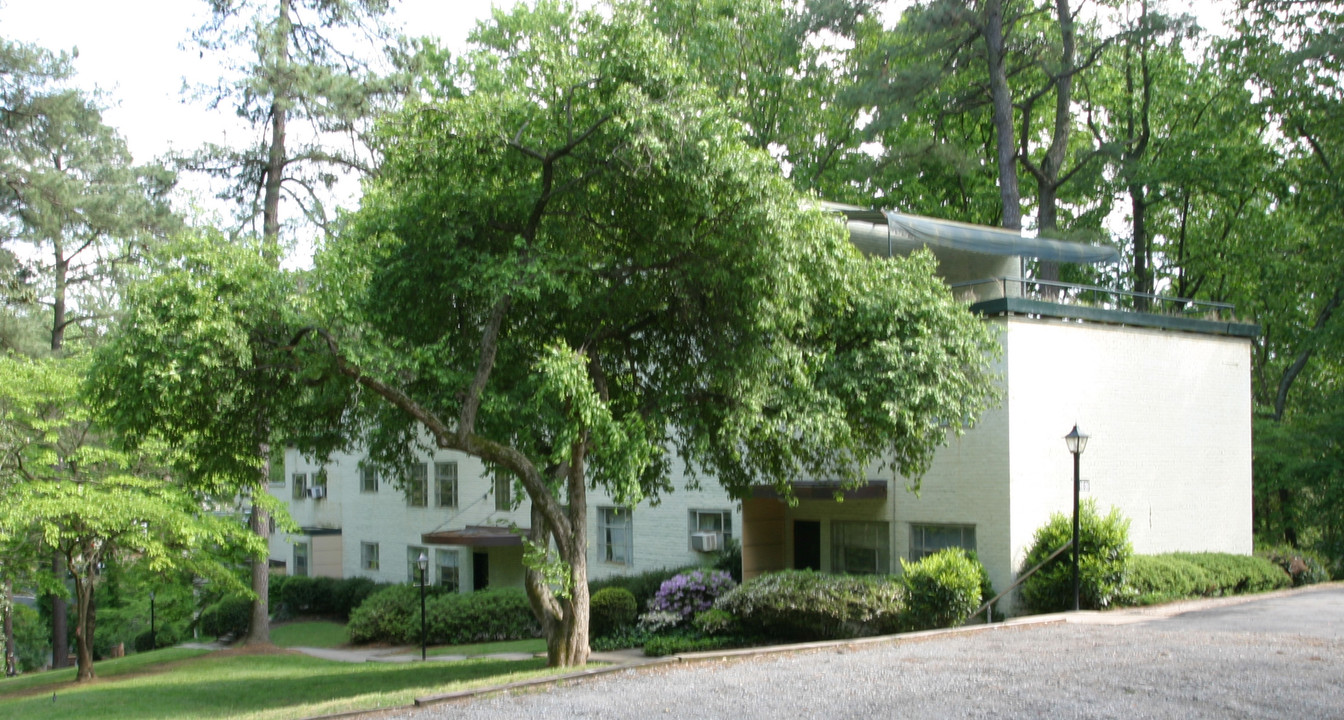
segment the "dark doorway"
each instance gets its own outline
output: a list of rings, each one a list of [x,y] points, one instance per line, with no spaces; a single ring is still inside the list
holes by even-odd
[[[481,552],[475,552],[473,555],[473,590],[477,591],[485,589],[489,583],[489,557],[487,553]]]
[[[820,571],[821,567],[821,525],[820,521],[795,520],[793,536],[794,548],[794,557],[793,568],[798,569],[808,569]]]

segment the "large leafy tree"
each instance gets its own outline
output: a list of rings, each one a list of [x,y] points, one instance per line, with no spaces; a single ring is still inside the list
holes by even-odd
[[[407,108],[383,127],[386,163],[349,227],[319,256],[316,286],[323,323],[300,333],[296,356],[362,405],[325,416],[367,442],[376,461],[403,463],[417,441],[470,454],[513,480],[531,502],[530,546],[550,562],[529,567],[525,583],[555,666],[584,663],[588,655],[587,549],[588,491],[597,486],[624,506],[667,489],[673,452],[698,476],[715,478],[737,496],[762,482],[787,490],[794,479],[817,476],[857,483],[871,461],[918,479],[936,447],[973,420],[990,395],[988,330],[948,296],[927,255],[889,262],[864,259],[849,244],[842,224],[788,187],[772,158],[748,144],[745,130],[636,10],[616,6],[610,18],[546,2],[497,17],[474,34],[476,48],[462,64],[464,96]]]
[[[253,554],[265,552],[237,521],[205,512],[200,495],[188,491],[163,473],[163,461],[141,453],[125,453],[106,446],[82,395],[82,362],[49,360],[35,361],[8,356],[0,358],[0,481],[6,500],[0,508],[0,546],[5,552],[1,566],[6,581],[31,577],[30,549],[34,544],[59,552],[73,581],[77,613],[76,645],[77,681],[93,679],[94,589],[101,582],[104,565],[120,557],[136,557],[155,571],[177,568],[227,584],[238,585],[238,581],[203,549],[221,546],[237,547]],[[59,584],[64,577],[48,578],[46,585]]]

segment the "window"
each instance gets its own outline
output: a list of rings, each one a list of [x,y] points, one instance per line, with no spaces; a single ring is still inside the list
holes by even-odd
[[[303,473],[295,473],[292,477],[292,498],[296,500],[306,498],[308,486],[307,475]]]
[[[426,547],[417,546],[407,546],[407,557],[408,577],[410,584],[419,584],[420,580],[420,573],[418,561],[420,555],[425,553],[428,558]]]
[[[690,515],[690,530],[691,534],[711,532],[720,534],[725,542],[733,537],[732,528],[732,512],[727,510],[714,510],[710,511],[698,510],[691,510]]]
[[[285,483],[284,472],[284,448],[280,446],[271,446],[267,467],[269,484],[273,486],[283,487]]]
[[[458,502],[457,462],[440,462],[435,464],[436,496],[436,505],[440,507],[457,508]]]
[[[911,525],[910,560],[917,561],[940,550],[952,547],[959,547],[973,552],[976,548],[975,525]]]
[[[598,532],[601,560],[612,564],[627,565],[632,564],[633,547],[631,510],[623,508],[609,508],[598,508]]]
[[[309,546],[307,542],[295,543],[293,553],[294,561],[293,576],[309,576]]]
[[[378,490],[378,476],[376,468],[368,464],[363,464],[360,468],[361,483],[360,488],[362,493],[376,493]]]
[[[406,486],[407,504],[412,507],[427,507],[427,479],[428,469],[426,463],[416,463],[411,466],[411,474]]]
[[[361,542],[361,566],[364,571],[377,571],[379,568],[379,544],[375,543]]]
[[[459,592],[459,553],[454,550],[435,549],[435,561],[438,571],[438,585],[452,592]]]
[[[495,511],[507,511],[511,510],[512,493],[512,484],[508,475],[501,473],[497,473],[494,478],[494,489]]]
[[[833,521],[832,526],[832,550],[833,554],[832,571],[836,573],[853,574],[888,574],[891,568],[890,553],[889,522]]]

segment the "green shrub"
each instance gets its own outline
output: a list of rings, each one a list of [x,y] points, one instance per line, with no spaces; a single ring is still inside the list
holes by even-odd
[[[252,603],[248,598],[234,595],[224,598],[202,611],[199,622],[199,626],[203,634],[217,637],[229,635],[239,637],[246,634],[250,624]]]
[[[1128,594],[1124,602],[1141,605],[1154,604],[1184,598],[1211,595],[1216,587],[1211,576],[1196,564],[1169,555],[1135,555],[1130,559],[1127,577]]]
[[[445,592],[430,586],[426,600],[425,617],[428,641],[433,644],[460,644],[533,638],[540,636],[540,626],[533,615],[524,590],[511,588],[486,590],[464,594]],[[399,644],[419,643],[421,629],[419,585],[398,585],[385,588],[374,593],[352,613],[347,627],[353,643],[384,642]]]
[[[742,554],[740,541],[734,538],[727,538],[722,549],[714,553],[711,567],[716,570],[727,572],[735,584],[741,584],[743,580],[742,573]]]
[[[711,609],[716,599],[737,585],[726,571],[697,569],[686,573],[680,573],[663,582],[657,593],[648,605],[651,611],[675,613],[681,617],[681,624],[689,623],[696,613]]]
[[[652,637],[643,645],[644,655],[651,657],[660,657],[679,653],[702,652],[732,647],[740,647],[748,643],[741,638],[726,636],[710,637],[692,633],[678,633],[674,634]]]
[[[640,610],[646,609],[650,600],[656,595],[662,583],[680,573],[690,571],[698,568],[692,567],[670,569],[668,568],[652,570],[632,575],[615,575],[589,582],[590,596],[607,587],[621,587],[631,592],[635,598],[637,606]]]
[[[638,607],[634,595],[623,587],[607,587],[590,596],[590,632],[593,637],[608,635],[633,625],[638,614]]]
[[[692,627],[698,632],[707,636],[725,635],[733,633],[737,630],[739,624],[736,617],[723,609],[713,608],[697,614],[692,621]]]
[[[366,577],[354,577],[339,581],[334,588],[331,603],[330,614],[342,620],[348,620],[351,613],[371,595],[383,586]]]
[[[792,570],[759,576],[728,592],[716,602],[716,607],[734,615],[748,632],[766,637],[799,640],[838,639],[893,632],[898,628],[904,593],[900,582],[889,577],[828,575],[808,570],[798,571]]]
[[[1256,555],[1274,562],[1290,575],[1294,587],[1330,581],[1328,563],[1318,554],[1308,550],[1281,545],[1256,549]]]
[[[903,580],[906,590],[905,608],[902,614],[901,627],[906,630],[919,630],[959,626],[980,605],[982,565],[971,560],[962,548],[949,548],[930,555],[915,563],[908,563],[902,558]]]
[[[598,652],[602,652],[641,647],[652,638],[652,634],[638,627],[628,627],[607,635],[590,637],[590,650]]]
[[[12,621],[17,660],[20,671],[29,672],[39,669],[46,663],[50,653],[50,636],[37,611],[25,605],[15,603],[12,609]]]
[[[1129,522],[1114,508],[1104,517],[1098,516],[1095,501],[1089,499],[1080,505],[1080,606],[1089,609],[1104,609],[1122,599],[1125,591],[1125,575],[1132,548],[1128,538]],[[1072,609],[1072,550],[1066,550],[1025,581],[1021,587],[1021,595],[1028,609],[1035,613],[1055,612]],[[1022,573],[1035,567],[1057,549],[1072,540],[1072,518],[1061,513],[1054,513],[1048,522],[1036,531],[1033,543],[1023,563]]]
[[[320,602],[318,595],[318,579],[310,576],[292,576],[282,584],[280,599],[289,614],[295,616],[303,614],[316,614],[312,608]]]
[[[1288,572],[1275,563],[1264,558],[1223,553],[1171,553],[1170,557],[1187,561],[1201,568],[1211,577],[1212,587],[1208,595],[1227,595],[1262,592],[1289,587],[1293,581]]]

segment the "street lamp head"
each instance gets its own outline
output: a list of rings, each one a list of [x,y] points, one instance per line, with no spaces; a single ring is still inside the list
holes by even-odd
[[[150,598],[152,602],[155,598],[155,591],[151,590],[149,593],[149,598]]]
[[[1082,454],[1090,437],[1089,435],[1081,432],[1076,423],[1070,433],[1064,437],[1068,449],[1072,454],[1077,455]]]
[[[417,559],[417,563],[422,573],[427,570],[428,562],[428,558],[425,552],[422,551]]]

